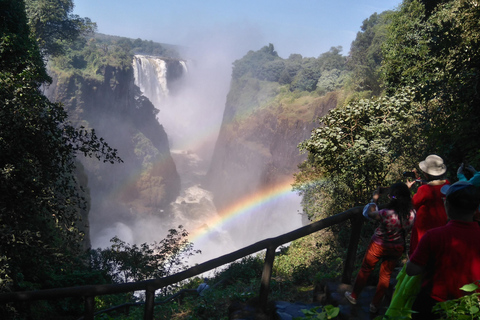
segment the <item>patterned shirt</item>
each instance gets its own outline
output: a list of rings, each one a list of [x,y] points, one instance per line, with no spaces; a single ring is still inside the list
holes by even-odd
[[[378,244],[383,245],[393,245],[404,244],[404,234],[408,232],[412,227],[414,223],[415,219],[415,210],[411,210],[408,219],[404,219],[403,224],[401,223],[398,214],[394,210],[390,209],[384,209],[379,211],[379,215],[381,219],[380,224],[376,229],[372,238],[372,240]]]

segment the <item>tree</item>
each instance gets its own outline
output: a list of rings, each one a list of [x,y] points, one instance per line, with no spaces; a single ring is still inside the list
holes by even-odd
[[[268,46],[263,46],[260,50],[256,51],[250,51],[241,59],[234,61],[233,64],[232,79],[238,79],[245,75],[249,75],[260,80],[265,80],[267,76],[263,75],[264,70],[261,68],[267,63],[279,59],[281,59],[278,55],[274,48],[273,44],[269,44]]]
[[[323,72],[317,83],[317,90],[320,94],[324,94],[335,90],[343,87],[347,78],[348,78],[349,72],[344,70],[344,71],[337,69],[328,70]]]
[[[318,68],[321,72],[325,71],[329,71],[334,69],[341,70],[345,70],[345,64],[346,60],[341,54],[342,49],[342,46],[332,47],[327,52],[323,53],[317,58]]]
[[[49,81],[40,51],[29,30],[23,1],[13,0],[2,0],[2,16],[0,20],[0,240],[2,244],[0,248],[0,291],[35,289],[53,286],[57,278],[82,265],[78,259],[82,236],[77,227],[79,212],[86,204],[75,175],[75,157],[78,152],[112,163],[120,161],[115,151],[101,138],[97,137],[94,130],[76,129],[68,123],[67,114],[60,104],[52,103],[41,93],[40,84]]]
[[[368,19],[364,20],[361,28],[351,46],[348,61],[348,66],[353,72],[352,76],[353,84],[353,90],[358,91],[370,91],[372,95],[379,96],[381,92],[380,66],[383,59],[382,52],[382,44],[384,43],[387,31],[387,26],[389,22],[389,17],[392,13],[387,11],[380,14],[374,13]]]
[[[317,59],[311,57],[309,58],[303,58],[301,62],[301,66],[293,79],[291,83],[290,90],[293,91],[297,90],[300,91],[314,91],[316,87],[317,82],[321,75],[321,71],[318,67]]]
[[[95,32],[96,24],[91,22],[90,18],[82,18],[77,15],[72,14],[74,6],[73,0],[25,0],[26,9],[29,25],[43,54],[55,56],[64,52],[64,43],[71,43],[79,37],[86,34]]]
[[[422,3],[415,1],[405,1],[398,12],[393,16],[389,34],[385,48],[384,74],[387,89],[392,92],[405,85],[416,85],[417,99],[427,107],[420,116],[423,133],[428,139],[428,146],[425,152],[439,152],[446,158],[448,163],[457,164],[465,160],[475,163],[480,163],[480,145],[477,139],[472,139],[480,134],[480,48],[479,40],[480,34],[480,8],[477,1],[451,0],[453,1],[423,1],[429,5],[427,13]]]
[[[304,58],[301,62],[301,69],[296,73],[295,77],[291,83],[291,90],[308,91],[312,91],[316,90],[318,82],[324,72],[329,72],[329,76],[336,73],[330,72],[335,69],[340,71],[337,75],[339,76],[342,71],[345,70],[345,58],[340,54],[342,46],[329,48],[330,50],[320,55],[317,59],[313,58]]]
[[[105,270],[113,280],[118,283],[133,281],[141,281],[156,278],[166,277],[172,274],[185,270],[187,267],[186,260],[192,256],[202,251],[193,249],[193,244],[187,240],[188,233],[181,225],[176,229],[170,229],[168,235],[163,240],[150,244],[144,243],[139,246],[135,245],[131,245],[115,237],[110,240],[112,244],[110,247],[103,249],[98,249],[90,251],[90,263],[93,270]]]
[[[301,171],[296,177],[295,189],[303,195],[304,209],[309,215],[313,219],[316,211],[325,214],[336,213],[358,205],[364,204],[378,185],[387,186],[392,182],[402,177],[401,172],[406,164],[411,164],[408,159],[414,154],[422,140],[414,134],[416,125],[415,118],[417,105],[413,103],[413,91],[407,88],[393,96],[369,100],[365,99],[332,110],[325,116],[320,119],[320,126],[312,131],[311,137],[300,144],[299,149],[304,152],[308,152],[308,158],[301,167]],[[329,202],[333,207],[324,208],[320,207]]]

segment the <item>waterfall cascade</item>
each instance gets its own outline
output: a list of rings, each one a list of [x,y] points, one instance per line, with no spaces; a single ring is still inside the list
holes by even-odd
[[[165,61],[159,58],[141,55],[135,55],[133,61],[133,66],[135,83],[140,89],[146,97],[148,97],[155,106],[159,106],[163,98],[167,97],[169,91],[167,87],[167,66]]]
[[[276,194],[262,194],[256,198],[242,199],[238,196],[239,203],[233,205],[224,212],[218,213],[213,202],[213,195],[202,187],[201,181],[208,169],[212,152],[205,152],[205,149],[213,150],[221,123],[225,101],[214,98],[221,93],[225,98],[228,92],[218,92],[219,83],[212,83],[210,88],[205,86],[209,79],[216,78],[200,73],[195,73],[195,68],[190,67],[187,74],[187,65],[185,61],[179,61],[183,72],[183,85],[170,95],[169,63],[161,58],[142,56],[134,57],[133,65],[136,84],[160,112],[158,116],[159,123],[164,126],[172,147],[171,152],[181,179],[181,195],[171,204],[170,215],[174,217],[174,227],[181,224],[189,231],[196,249],[200,249],[202,254],[196,262],[201,262],[238,249],[244,246],[266,238],[290,231],[301,226],[301,216],[292,219],[291,215],[300,209],[300,197],[289,191],[291,185],[283,186],[282,195],[286,195],[281,200],[269,201],[275,198]],[[252,182],[249,186],[255,186],[258,182]],[[281,212],[289,212],[282,216]]]
[[[232,245],[232,240],[226,232],[217,228],[210,228],[209,222],[218,219],[211,192],[201,188],[201,180],[207,170],[207,162],[196,153],[205,144],[193,145],[202,131],[207,131],[199,125],[191,125],[198,121],[198,115],[201,110],[195,110],[195,107],[202,107],[202,98],[191,93],[187,88],[183,90],[179,89],[176,95],[170,95],[167,78],[170,64],[160,57],[155,57],[136,55],[133,61],[135,83],[146,97],[160,110],[158,121],[164,126],[173,146],[171,153],[181,179],[181,194],[170,206],[169,215],[173,217],[171,228],[181,225],[185,227],[192,236],[208,233],[200,248],[195,242],[195,248],[202,250],[202,255],[196,258],[205,261],[218,256],[217,245],[222,244],[222,252],[227,252],[235,249]],[[188,70],[186,61],[174,61],[179,64],[181,69],[176,66],[178,76],[178,69],[182,70],[181,78],[186,76]]]

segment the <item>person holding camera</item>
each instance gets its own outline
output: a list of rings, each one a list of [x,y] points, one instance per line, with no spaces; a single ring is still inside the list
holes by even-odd
[[[447,223],[448,219],[444,206],[443,197],[441,193],[441,188],[445,185],[450,185],[449,181],[445,179],[445,175],[447,168],[443,160],[440,156],[432,154],[426,157],[427,158],[419,163],[419,168],[425,174],[426,182],[419,187],[412,200],[413,206],[416,211],[416,219],[412,231],[410,241],[409,256],[413,253],[423,235],[430,229],[443,226]],[[408,181],[407,184],[409,188],[416,182],[414,181]]]
[[[476,170],[473,166],[468,164],[462,163],[458,169],[457,172],[457,177],[459,181],[466,181],[472,184],[477,187],[480,187],[480,172]],[[469,180],[465,175],[465,171],[471,172],[470,173],[471,177]]]
[[[390,200],[385,209],[378,211],[375,204],[369,204],[365,206],[364,215],[370,219],[380,223],[376,229],[364,257],[361,268],[354,283],[352,292],[346,291],[345,296],[350,303],[356,304],[358,297],[365,286],[370,275],[379,261],[382,260],[380,270],[378,283],[375,294],[370,305],[370,312],[376,313],[381,302],[389,285],[391,274],[401,256],[405,250],[405,244],[406,234],[411,228],[414,223],[415,217],[415,210],[413,209],[410,192],[408,186],[403,182],[393,184],[390,188],[388,196]],[[378,201],[380,187],[373,195],[374,202]]]
[[[476,187],[480,187],[480,171],[478,171],[471,165],[467,163],[462,163],[458,170],[457,171],[457,177],[459,181],[465,181],[470,183]],[[480,206],[476,211],[473,219],[480,224]],[[465,171],[469,172],[471,176],[469,180],[465,175]]]

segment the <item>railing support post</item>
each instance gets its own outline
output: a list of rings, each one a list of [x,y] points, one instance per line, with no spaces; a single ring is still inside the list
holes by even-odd
[[[262,274],[260,291],[259,298],[260,306],[264,312],[266,311],[268,302],[268,298],[270,282],[271,278],[273,265],[275,254],[276,247],[268,247],[266,253],[263,271]]]
[[[344,266],[342,277],[342,283],[351,284],[352,280],[352,275],[354,267],[356,256],[358,246],[361,234],[362,227],[364,222],[363,216],[359,215],[349,220],[351,221],[351,232],[349,244],[347,254],[346,260]]]
[[[94,296],[86,296],[85,299],[85,305],[84,318],[82,319],[87,320],[94,320],[94,315],[95,303]]]
[[[145,303],[144,320],[153,320],[154,318],[154,306],[155,290],[150,288],[148,288],[145,293]]]

